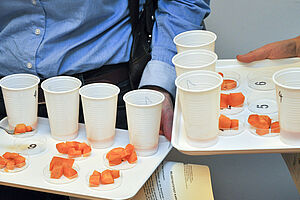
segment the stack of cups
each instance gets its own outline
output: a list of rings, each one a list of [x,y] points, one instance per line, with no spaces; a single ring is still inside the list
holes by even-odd
[[[93,148],[106,148],[110,146],[114,143],[115,132],[116,116],[118,95],[121,90],[116,86],[111,84],[105,83],[95,83],[93,84],[89,84],[82,87],[79,92],[81,96],[83,108],[83,112],[85,121],[86,131],[88,141]]]
[[[162,104],[165,98],[163,94],[155,90],[141,89],[131,91],[125,94],[123,98],[126,104],[126,110],[128,126],[129,136],[130,143],[134,145],[136,151],[139,156],[148,156],[152,155],[157,152],[159,139],[159,133],[161,116]]]
[[[201,30],[194,30],[184,32],[176,36],[173,40],[176,46],[178,54],[177,54],[171,59],[175,67],[177,76],[175,83],[177,87],[179,103],[181,107],[183,116],[185,133],[188,144],[198,148],[212,146],[218,141],[218,128],[220,108],[220,93],[223,80],[221,76],[215,72],[215,66],[218,58],[215,52],[215,43],[217,36],[213,32]]]
[[[67,76],[59,76],[50,78],[42,82],[41,86],[44,92],[48,115],[51,132],[51,136],[55,139],[60,140],[70,140],[76,138],[78,134],[78,128],[79,106],[79,89],[82,83],[79,79],[73,77]]]
[[[218,73],[210,71],[204,70],[199,70],[197,71],[187,72],[181,75],[176,79],[175,83],[178,89],[178,94],[184,122],[185,134],[186,135],[188,144],[198,148],[211,146],[217,143],[218,139],[217,135],[218,133],[218,122],[220,110],[220,94],[221,86],[223,79]]]
[[[279,118],[280,128],[280,139],[285,143],[291,145],[300,145],[300,68],[291,68],[287,69],[284,69],[274,73],[273,78],[276,88],[276,96],[278,107]]]
[[[16,125],[24,123],[28,126],[30,126],[34,129],[36,129],[38,122],[37,114],[38,98],[38,86],[40,79],[36,76],[29,74],[15,74],[4,77],[0,81],[1,86],[7,114],[9,129],[14,129]]]
[[[173,57],[172,62],[175,67],[177,76],[179,76],[185,72],[197,70],[206,70],[215,71],[215,65],[218,58],[214,51],[215,47],[215,43],[217,36],[213,32],[201,30],[194,30],[190,31],[187,31],[177,35],[173,40],[176,45],[177,50],[178,54]]]

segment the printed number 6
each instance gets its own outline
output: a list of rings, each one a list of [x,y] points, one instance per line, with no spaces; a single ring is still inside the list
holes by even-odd
[[[255,85],[266,85],[266,82],[262,81],[258,82],[255,82]]]

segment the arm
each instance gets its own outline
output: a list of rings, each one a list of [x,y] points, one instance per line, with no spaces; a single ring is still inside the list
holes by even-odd
[[[286,40],[284,40],[268,44],[261,47],[246,54],[242,55],[237,55],[237,59],[242,62],[249,63],[255,61],[266,59],[277,59],[293,57],[300,57],[300,36],[298,36],[298,37]]]
[[[172,57],[176,54],[176,47],[172,39],[178,34],[185,31],[204,28],[201,25],[203,19],[210,13],[209,4],[209,0],[158,0],[158,8],[155,13],[156,21],[153,28],[152,41],[152,60],[147,65],[144,71],[139,87],[149,87],[161,91],[165,94],[166,98],[163,104],[161,130],[168,139],[170,139],[171,135],[173,115],[173,105],[171,99],[175,97],[175,84],[176,74],[175,69],[171,61]]]

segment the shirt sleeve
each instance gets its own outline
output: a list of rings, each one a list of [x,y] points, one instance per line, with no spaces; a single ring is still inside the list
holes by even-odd
[[[158,0],[158,7],[155,13],[156,20],[154,24],[152,38],[152,60],[147,65],[143,73],[139,88],[148,85],[154,85],[163,88],[175,97],[175,82],[176,76],[175,69],[171,61],[173,56],[176,54],[176,47],[172,39],[178,34],[185,31],[192,30],[203,29],[202,24],[203,19],[210,13],[209,0]]]

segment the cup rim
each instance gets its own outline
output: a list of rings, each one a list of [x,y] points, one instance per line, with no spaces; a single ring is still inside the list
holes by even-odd
[[[44,91],[48,93],[55,94],[60,94],[69,93],[77,90],[81,87],[82,83],[79,79],[71,76],[54,76],[56,77],[52,77],[45,80],[41,83],[41,87],[43,90]],[[50,81],[54,79],[61,79],[64,78],[71,79],[78,82],[79,84],[78,86],[70,90],[66,91],[52,91],[45,88],[45,84]]]
[[[210,31],[204,30],[189,30],[191,31],[186,31],[179,34],[174,37],[173,40],[174,44],[181,47],[192,48],[200,47],[204,46],[209,45],[215,42],[217,38],[217,35],[214,33]],[[179,44],[177,40],[183,36],[191,33],[202,33],[207,34],[213,36],[213,40],[209,42],[201,44],[202,45],[189,45]]]
[[[195,67],[187,67],[180,64],[176,64],[176,62],[175,60],[180,58],[186,55],[187,54],[202,54],[210,55],[214,57],[213,61],[210,62],[206,64],[202,65],[201,64],[201,69],[202,67],[206,67],[210,65],[211,65],[217,61],[218,57],[216,53],[212,51],[204,49],[197,49],[193,50],[188,50],[183,52],[177,53],[177,54],[173,56],[172,61],[173,65],[179,67],[183,69],[190,69],[197,68],[197,66]],[[198,68],[200,66],[199,64]]]
[[[186,72],[182,74],[176,78],[175,83],[176,87],[183,91],[188,92],[196,93],[199,92],[205,92],[213,90],[219,87],[220,87],[223,82],[223,79],[221,75],[216,72],[207,70],[196,70],[192,71]],[[194,90],[189,90],[180,86],[179,83],[180,80],[186,76],[189,76],[191,74],[199,74],[197,73],[202,73],[200,74],[206,73],[206,75],[212,75],[217,77],[220,81],[217,85],[210,87],[206,89],[204,89],[198,90],[200,89]]]
[[[115,85],[108,83],[91,83],[93,84],[89,84],[82,86],[79,90],[79,94],[83,97],[87,99],[96,100],[102,100],[112,98],[116,96],[120,93],[120,88]],[[106,97],[93,97],[83,94],[82,95],[83,90],[84,90],[90,87],[94,87],[92,86],[105,86],[114,87],[112,88],[116,89],[116,93],[112,95],[110,95]]]
[[[165,100],[165,96],[160,92],[155,90],[149,89],[136,89],[138,90],[134,90],[127,92],[123,97],[123,101],[124,99],[125,103],[135,107],[150,107],[155,106],[160,104]],[[162,97],[162,99],[155,103],[147,105],[137,105],[130,102],[126,99],[129,95],[132,95],[132,93],[141,92],[143,91],[155,93],[160,96]]]
[[[296,71],[300,72],[300,67],[296,68],[289,68],[280,70],[274,73],[272,77],[273,81],[275,84],[276,85],[286,89],[299,90],[300,90],[300,87],[288,86],[284,84],[280,83],[276,80],[281,73],[287,72],[291,72]]]
[[[4,89],[13,91],[17,91],[30,89],[36,86],[40,83],[40,78],[37,76],[32,74],[22,73],[16,73],[18,74],[14,74],[8,75],[0,79],[0,87],[2,87]],[[3,85],[3,81],[4,81],[9,78],[13,77],[14,76],[29,76],[35,78],[37,82],[36,83],[32,85],[27,87],[17,88],[11,88],[4,86]]]

